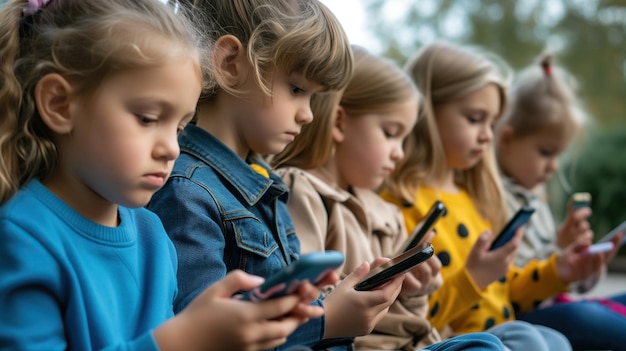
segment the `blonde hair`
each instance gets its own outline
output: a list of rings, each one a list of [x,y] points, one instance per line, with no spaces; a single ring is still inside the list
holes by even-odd
[[[500,110],[496,119],[503,115],[506,104],[506,91],[510,74],[510,68],[497,56],[474,47],[464,46],[441,42],[435,42],[425,47],[408,63],[406,68],[425,98],[424,109],[424,117],[419,120],[405,143],[405,158],[400,161],[387,183],[387,190],[404,203],[413,204],[418,186],[424,182],[441,179],[445,176],[447,169],[445,154],[439,133],[434,112],[436,107],[462,97],[489,84],[494,84],[498,89],[501,97]],[[494,230],[498,230],[504,223],[507,217],[502,188],[497,171],[493,143],[490,143],[483,158],[472,169],[455,171],[455,182],[467,191],[475,203],[480,213],[489,220]]]
[[[521,137],[533,134],[546,129],[554,129],[573,135],[580,133],[583,125],[587,122],[588,118],[576,97],[576,83],[573,77],[567,72],[561,68],[553,65],[553,57],[549,54],[543,54],[537,64],[523,70],[510,89],[509,96],[510,101],[508,110],[498,124],[498,129],[505,125],[510,127],[515,137]]]
[[[352,77],[343,91],[317,94],[312,99],[311,106],[314,118],[311,124],[303,126],[301,134],[282,152],[274,157],[272,163],[277,166],[284,165],[294,166],[304,169],[312,169],[320,166],[327,162],[332,152],[333,145],[331,132],[335,122],[337,107],[340,105],[348,116],[358,116],[370,113],[388,112],[393,104],[406,101],[419,95],[416,87],[408,75],[404,72],[393,62],[387,59],[370,53],[362,47],[353,46],[354,60],[355,65]]]
[[[155,0],[118,0],[96,1],[74,0],[54,0],[32,15],[22,15],[22,10],[28,4],[28,0],[14,0],[5,4],[0,12],[0,115],[2,121],[0,129],[0,203],[5,202],[24,184],[34,177],[46,179],[57,165],[58,157],[52,134],[39,116],[34,98],[34,88],[45,74],[56,73],[71,81],[79,94],[87,94],[94,91],[101,82],[110,74],[133,68],[159,65],[175,55],[187,55],[198,59],[198,69],[204,69],[200,59],[205,56],[199,51],[207,45],[200,42],[201,37],[194,32],[195,27],[187,17],[176,13],[169,7]],[[167,44],[158,41],[165,40]]]
[[[266,73],[276,67],[284,70],[286,74],[298,73],[330,90],[342,89],[347,83],[352,70],[352,55],[347,37],[340,23],[327,7],[318,0],[182,0],[191,2],[197,10],[207,15],[212,22],[214,39],[230,34],[238,38],[245,47],[247,58],[253,70],[253,78],[264,93],[270,97],[272,89]],[[214,74],[219,86],[203,94],[201,100],[210,100],[222,89],[233,95],[241,93],[236,87],[218,83],[222,80],[217,69]]]

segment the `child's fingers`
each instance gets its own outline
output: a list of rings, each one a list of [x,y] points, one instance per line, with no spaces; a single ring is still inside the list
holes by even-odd
[[[381,293],[377,299],[374,299],[374,303],[378,305],[385,304],[387,306],[389,301],[395,301],[401,291],[402,284],[406,274],[402,274],[386,283],[381,286],[374,289],[371,291],[380,291]]]
[[[372,262],[370,266],[371,266],[370,269],[375,268],[391,260],[392,259],[384,257],[381,257],[377,258]]]
[[[255,306],[250,306],[253,314],[253,318],[257,320],[269,320],[278,318],[289,314],[297,307],[300,302],[300,296],[296,294],[292,294],[264,301],[258,302],[245,302]]]
[[[430,231],[430,232],[426,234],[420,243],[432,242],[432,241],[437,233],[433,230]]]
[[[226,275],[223,279],[215,283],[206,290],[210,290],[212,295],[223,297],[229,297],[238,292],[252,289],[258,286],[264,282],[263,278],[246,273],[240,270],[233,270]]]
[[[612,260],[620,249],[624,237],[624,233],[618,233],[618,234],[614,236],[611,240],[612,241],[614,245],[613,250],[610,251],[606,256],[606,261],[609,262]]]
[[[591,216],[592,212],[591,208],[587,207],[581,207],[581,208],[574,210],[571,215],[571,219],[576,222],[585,220]]]
[[[517,229],[513,237],[508,243],[504,245],[501,249],[504,254],[508,256],[515,253],[520,244],[524,234],[524,229],[525,228],[521,227]]]
[[[416,272],[412,271],[412,272],[406,275],[402,284],[402,290],[407,296],[411,296],[417,294],[422,290],[423,286],[422,281],[426,279],[422,276],[416,276]]]
[[[339,274],[335,271],[331,271],[323,277],[323,279],[319,281],[316,285],[316,286],[321,288],[326,286],[335,284],[339,279]]]
[[[297,327],[306,322],[306,319],[295,316],[288,316],[280,319],[269,321],[259,326],[259,328],[255,331],[259,334],[259,339],[256,345],[254,345],[254,349],[272,349],[284,344],[287,340],[287,338]]]
[[[290,311],[289,315],[291,315],[309,319],[314,318],[318,318],[324,315],[325,312],[323,307],[309,304],[304,302],[301,302],[296,305],[296,307]]]
[[[311,282],[305,281],[298,289],[298,295],[300,296],[301,300],[302,301],[308,303],[314,301],[319,297],[320,293],[319,289],[315,286],[310,283]]]
[[[352,271],[348,276],[344,278],[340,284],[346,286],[353,287],[360,281],[368,274],[370,270],[370,266],[368,262],[364,262]]]
[[[442,264],[438,256],[434,255],[433,256],[429,258],[426,262],[429,266],[431,270],[432,275],[434,276],[438,275],[441,270],[442,266]]]
[[[583,239],[585,238],[579,238],[569,245],[566,249],[575,253],[581,253],[587,250],[591,243],[586,240]]]
[[[495,236],[493,236],[492,232],[488,230],[482,232],[478,238],[472,249],[472,251],[476,251],[481,252],[487,251],[489,247],[495,238]]]

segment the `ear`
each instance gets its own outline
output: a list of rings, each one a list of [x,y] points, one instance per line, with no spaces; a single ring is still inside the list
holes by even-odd
[[[344,135],[346,119],[347,117],[344,109],[340,106],[337,107],[336,115],[333,128],[332,129],[332,138],[335,143],[341,143],[345,139],[345,135]]]
[[[61,134],[67,134],[71,132],[73,127],[70,110],[70,104],[72,89],[71,85],[65,78],[58,74],[54,73],[50,73],[40,79],[35,88],[35,101],[40,116],[43,121],[54,133]]]
[[[215,78],[220,86],[229,86],[233,87],[244,82],[247,75],[247,60],[243,46],[239,39],[232,35],[223,35],[214,43],[213,54],[213,58]]]
[[[499,148],[500,147],[506,147],[512,139],[513,139],[514,135],[512,128],[508,125],[503,125],[505,126],[500,127],[500,129],[497,133],[497,137],[496,142]]]

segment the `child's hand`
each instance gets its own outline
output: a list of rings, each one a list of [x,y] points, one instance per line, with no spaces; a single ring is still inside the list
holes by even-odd
[[[586,240],[580,239],[567,246],[562,252],[557,259],[556,264],[557,273],[564,282],[570,283],[586,279],[592,276],[601,274],[605,267],[606,261],[611,255],[614,250],[610,252],[591,254],[586,251],[590,245]]]
[[[611,240],[612,243],[613,241],[613,250],[609,252],[607,256],[606,255],[606,260],[607,262],[611,262],[621,248],[625,233],[617,233]]]
[[[314,318],[314,316],[319,317],[319,306],[313,306],[309,304],[318,299],[320,295],[320,289],[326,287],[326,286],[335,284],[339,279],[339,274],[335,271],[331,271],[315,286],[308,282],[303,283],[299,288],[298,293],[301,299],[298,305],[290,314],[293,315],[298,315],[307,318]]]
[[[514,236],[508,243],[501,247],[492,251],[488,249],[495,238],[489,230],[482,233],[474,245],[466,261],[465,267],[479,289],[484,289],[490,284],[506,275],[515,257],[516,251],[522,239],[523,233],[523,228],[518,228]]]
[[[301,324],[312,318],[320,317],[324,312],[322,308],[311,306],[303,308],[302,304],[314,297],[316,288],[309,284],[302,287],[299,293],[261,302],[249,302],[236,299],[231,296],[239,291],[252,289],[262,283],[263,279],[240,271],[233,271],[223,279],[215,283],[199,295],[179,314],[156,329],[154,336],[161,350],[226,350],[230,349],[243,350],[258,350],[274,348],[284,343],[289,335]]]
[[[593,232],[590,228],[590,223],[586,220],[591,216],[592,212],[589,207],[581,207],[581,208],[569,211],[566,219],[558,230],[556,243],[559,248],[564,249],[572,243],[582,238],[591,244],[593,237]]]
[[[401,295],[407,297],[430,294],[440,288],[443,282],[440,272],[442,265],[437,256],[433,256],[423,263],[418,265],[406,274],[402,286]]]
[[[370,291],[357,291],[353,287],[364,278],[370,271],[369,263],[365,262],[342,281],[327,297],[324,301],[326,320],[326,330],[324,338],[328,339],[332,338],[361,336],[370,333],[378,322],[387,312],[390,306],[396,299],[400,292],[404,275],[395,278],[380,287]],[[389,260],[378,259],[371,266],[375,267]]]

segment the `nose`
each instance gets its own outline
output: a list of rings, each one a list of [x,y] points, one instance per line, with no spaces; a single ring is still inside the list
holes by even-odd
[[[300,108],[299,109],[296,114],[296,121],[297,123],[302,125],[307,124],[312,122],[314,116],[310,105],[310,101],[309,101]]]
[[[178,139],[178,135],[177,131],[172,132],[168,131],[160,134],[156,144],[153,151],[153,157],[156,159],[169,161],[174,160],[178,157],[180,153],[180,149]]]
[[[481,131],[479,135],[479,139],[481,142],[488,143],[492,141],[493,139],[493,129],[491,125],[485,125],[481,130]]]
[[[395,162],[400,161],[404,156],[403,142],[398,142],[393,144],[391,152],[391,159]]]
[[[553,173],[557,171],[559,167],[558,162],[559,161],[555,158],[552,158],[548,163],[547,167],[547,171],[550,173]]]

